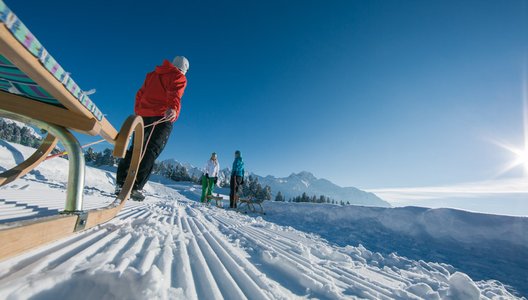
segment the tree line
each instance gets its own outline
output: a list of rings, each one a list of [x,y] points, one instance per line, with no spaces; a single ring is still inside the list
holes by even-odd
[[[350,205],[350,201],[344,202],[346,201],[339,201],[332,199],[329,197],[322,195],[319,196],[315,195],[310,196],[305,193],[307,192],[303,192],[303,194],[299,196],[293,197],[291,197],[286,200],[285,196],[279,191],[275,197],[275,201],[284,202],[288,202],[299,203],[303,202],[312,203],[324,203],[333,204],[346,205]]]
[[[25,126],[23,127],[18,126],[15,122],[7,122],[2,118],[0,118],[0,139],[11,142],[34,148],[38,148],[41,144],[42,138],[35,136],[30,128]]]

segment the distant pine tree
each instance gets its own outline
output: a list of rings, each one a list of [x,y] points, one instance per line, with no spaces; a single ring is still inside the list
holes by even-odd
[[[85,152],[84,154],[85,158],[85,162],[90,164],[95,162],[96,157],[96,153],[94,152],[93,148],[89,147]]]
[[[22,127],[13,122],[8,122],[1,118],[0,119],[0,139],[10,142],[21,144],[30,147],[37,148],[41,145],[42,138],[33,134],[33,130],[26,126]]]
[[[279,191],[276,196],[275,199],[275,201],[283,202],[285,201],[284,197],[281,192],[282,191]]]
[[[111,149],[107,148],[103,151],[102,158],[102,165],[107,166],[114,166],[116,161],[113,155],[113,153]]]
[[[271,199],[271,187],[267,186],[263,188],[259,182],[258,183],[258,178],[255,176],[250,175],[244,182],[241,193],[243,197],[253,197],[258,199],[269,200]]]
[[[270,200],[271,200],[272,195],[271,188],[272,187],[266,186],[262,189],[262,193],[259,198],[259,199]]]

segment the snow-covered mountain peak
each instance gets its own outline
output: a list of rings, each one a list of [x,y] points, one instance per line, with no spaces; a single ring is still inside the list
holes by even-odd
[[[318,180],[313,174],[307,171],[302,171],[298,173],[297,174],[293,173],[289,176],[289,178],[294,179],[298,179],[302,181],[306,182],[309,184],[317,180]]]

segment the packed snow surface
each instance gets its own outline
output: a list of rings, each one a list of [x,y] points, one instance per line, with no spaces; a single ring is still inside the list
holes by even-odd
[[[266,202],[266,216],[246,214],[198,203],[200,187],[189,183],[149,183],[146,188],[148,195],[144,202],[129,201],[116,218],[104,224],[0,262],[0,299],[299,299],[313,298],[324,299],[515,299],[521,296],[515,292],[523,289],[522,284],[511,288],[491,277],[477,280],[465,272],[445,263],[401,256],[395,253],[376,252],[357,241],[383,244],[383,240],[393,232],[399,232],[402,236],[419,237],[426,233],[439,239],[476,246],[479,238],[517,247],[526,246],[526,235],[505,231],[509,222],[489,216],[491,224],[486,221],[487,216],[472,214],[457,220],[450,211],[431,212],[432,218],[426,219],[427,211],[416,208],[377,208],[345,207],[329,205],[301,205]],[[24,178],[0,188],[0,223],[56,214],[64,206],[67,160],[55,159],[46,162]],[[87,167],[85,197],[85,208],[100,207],[112,202],[114,172]],[[21,156],[26,157],[34,150],[13,143],[10,148],[0,146],[0,165],[4,170],[12,167]],[[363,235],[347,235],[359,219],[374,226]],[[519,230],[526,230],[526,221],[514,221]],[[400,244],[399,250],[415,247],[411,244]],[[472,263],[479,264],[483,258],[475,257]],[[448,218],[445,226],[441,226],[442,218]],[[425,227],[414,232],[414,227]],[[488,227],[498,227],[494,232]]]

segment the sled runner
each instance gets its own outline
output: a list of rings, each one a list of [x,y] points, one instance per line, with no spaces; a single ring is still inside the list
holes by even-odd
[[[47,158],[59,140],[68,152],[69,170],[65,209],[59,215],[3,224],[0,230],[0,260],[15,255],[32,248],[61,238],[78,231],[90,228],[112,219],[124,205],[130,195],[140,160],[143,142],[143,121],[141,117],[131,116],[126,119],[119,132],[112,126],[97,107],[66,72],[4,3],[0,0],[0,116],[19,121],[41,128],[47,132],[47,136],[33,155],[15,167],[0,174],[0,186],[10,183],[31,171]],[[71,131],[92,136],[100,136],[114,146],[113,155],[119,158],[124,157],[130,138],[134,133],[134,151],[130,168],[121,192],[112,204],[106,207],[88,210],[83,210],[83,197],[85,164],[82,149]]]
[[[242,212],[250,212],[254,213],[265,214],[264,210],[261,204],[262,204],[263,200],[254,198],[240,198],[238,202],[239,202],[237,209],[237,211]],[[256,207],[257,206],[259,207],[258,211]]]
[[[215,200],[217,208],[218,207],[222,207],[222,203],[223,197],[219,196],[219,194],[216,195],[218,196],[208,195],[207,194],[208,203],[211,200]]]

